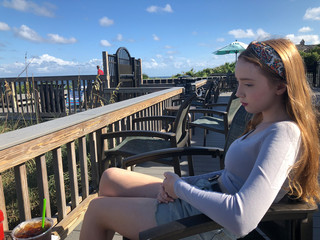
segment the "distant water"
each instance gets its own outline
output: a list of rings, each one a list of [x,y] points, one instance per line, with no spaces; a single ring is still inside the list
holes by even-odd
[[[172,78],[172,76],[149,76],[149,78],[158,78],[156,79],[162,78],[166,79],[167,78]]]

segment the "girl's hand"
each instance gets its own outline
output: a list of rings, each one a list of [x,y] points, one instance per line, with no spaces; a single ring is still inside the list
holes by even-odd
[[[157,199],[159,203],[167,203],[172,202],[175,200],[169,196],[165,191],[163,185],[164,184],[161,184],[160,191],[157,196]]]
[[[179,197],[175,194],[174,189],[174,183],[181,178],[176,174],[171,172],[165,172],[164,174],[165,178],[163,182],[163,187],[165,192],[173,199],[177,199]]]

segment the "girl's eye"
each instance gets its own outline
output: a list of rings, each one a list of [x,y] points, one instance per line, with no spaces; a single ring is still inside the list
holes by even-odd
[[[252,84],[244,84],[248,87],[252,87],[254,85]]]

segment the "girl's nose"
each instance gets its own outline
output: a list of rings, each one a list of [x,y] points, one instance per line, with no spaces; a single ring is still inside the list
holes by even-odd
[[[241,98],[239,97],[244,97],[244,95],[240,87],[240,85],[238,85],[237,90],[235,95],[237,96],[235,97]]]

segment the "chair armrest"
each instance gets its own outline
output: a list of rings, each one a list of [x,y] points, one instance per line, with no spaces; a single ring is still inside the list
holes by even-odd
[[[181,219],[165,224],[140,232],[139,237],[140,240],[157,240],[172,239],[172,240],[194,235],[200,233],[222,228],[222,227],[204,214],[197,215]],[[306,219],[311,214],[318,210],[317,206],[312,206],[306,203],[278,203],[272,205],[263,218],[261,222],[269,221],[284,220]]]
[[[174,122],[176,118],[175,116],[171,116],[164,115],[160,116],[156,116],[142,117],[132,119],[132,123],[136,123],[146,121],[159,121]]]
[[[212,104],[207,104],[208,107],[213,107],[224,106],[228,106],[228,103],[210,103]]]
[[[202,109],[198,108],[200,109],[190,109],[189,112],[192,113],[196,113],[211,114],[215,114],[221,116],[226,116],[227,114],[227,112],[225,111],[215,110],[211,109],[201,108]]]
[[[139,237],[140,240],[165,240],[169,239],[171,240],[180,239],[185,237],[194,235],[200,233],[217,229],[222,228],[220,225],[210,219],[210,218],[203,214],[197,215],[181,219],[146,230],[147,231],[140,232]]]
[[[279,202],[281,203],[272,204],[265,216],[263,217],[262,222],[267,221],[281,220],[296,219],[305,219],[311,214],[312,214],[318,210],[318,207],[315,205],[311,205],[307,203],[303,202],[295,203],[283,203]]]
[[[155,137],[162,138],[168,140],[176,137],[176,134],[171,132],[150,131],[140,130],[130,130],[132,131],[127,131],[115,132],[105,133],[101,135],[101,139],[103,140],[106,139],[123,137],[140,136],[151,137]]]
[[[148,152],[128,157],[123,160],[123,168],[126,168],[133,165],[149,161],[153,161],[169,157],[173,157],[191,155],[210,155],[213,157],[217,157],[221,158],[223,156],[224,152],[225,151],[221,148],[205,147],[182,147],[178,148],[169,148],[158,150]]]

